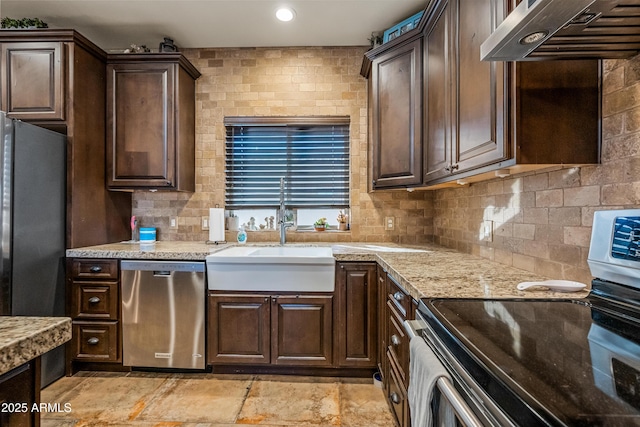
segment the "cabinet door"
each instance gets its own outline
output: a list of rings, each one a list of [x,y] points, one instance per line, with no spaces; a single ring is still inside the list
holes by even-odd
[[[0,406],[2,409],[0,412],[0,426],[7,427],[23,427],[40,426],[40,412],[31,410],[34,404],[40,405],[40,357],[36,358],[5,373],[0,376]],[[25,410],[24,405],[29,409]]]
[[[120,187],[135,188],[160,187],[170,188],[175,185],[175,97],[174,99],[176,64],[137,64],[108,64],[107,71],[108,80],[107,85],[107,164],[108,186],[116,188]]]
[[[422,183],[422,59],[422,40],[418,39],[383,55],[374,60],[372,66],[372,95],[373,113],[372,122],[373,154],[372,158],[373,178],[373,188],[380,188],[413,185]]]
[[[209,297],[208,336],[208,351],[209,363],[252,364],[270,364],[270,300],[269,296],[251,295],[217,295]]]
[[[361,367],[376,367],[377,359],[377,291],[376,264],[368,263],[340,263],[337,272],[336,282],[337,302],[337,323],[335,329],[335,336],[337,348],[338,366]]]
[[[2,62],[0,69],[1,77],[0,89],[2,93],[0,110],[7,112],[10,117],[23,120],[65,120],[64,83],[64,44],[59,42],[22,42],[20,43],[5,43],[1,44]]]
[[[425,102],[424,114],[425,120],[425,143],[424,178],[425,182],[449,175],[451,162],[451,147],[453,111],[451,103],[451,97],[452,85],[454,81],[451,46],[451,8],[449,2],[445,0],[438,4],[431,20],[425,30],[424,60],[425,74],[424,96]]]
[[[313,296],[301,295],[299,296],[282,296],[272,297],[271,321],[272,327],[272,363],[276,365],[321,366],[332,366],[332,296]]]
[[[453,173],[471,169],[503,160],[509,154],[507,144],[505,124],[505,62],[480,61],[480,46],[502,20],[504,0],[485,0],[465,1],[457,0],[455,4],[457,9],[454,14],[457,18],[456,56],[457,84],[456,98],[454,102],[456,113],[456,133],[453,139],[453,157],[451,167]]]

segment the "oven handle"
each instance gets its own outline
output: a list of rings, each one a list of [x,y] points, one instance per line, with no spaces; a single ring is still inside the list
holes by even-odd
[[[455,388],[449,379],[441,376],[436,383],[439,389],[449,402],[453,408],[457,416],[465,427],[483,427],[483,425],[471,410],[462,397]],[[417,331],[425,327],[423,320],[404,320],[403,325],[410,339],[418,336]]]

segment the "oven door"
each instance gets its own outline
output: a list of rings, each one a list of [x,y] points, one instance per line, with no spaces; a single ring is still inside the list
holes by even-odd
[[[424,319],[419,311],[416,311],[416,320],[405,321],[404,326],[411,340],[415,337],[424,339],[428,346],[436,355],[449,374],[451,378],[442,377],[437,380],[430,406],[434,426],[449,427],[481,427],[485,426],[506,427],[515,427],[515,425],[471,377],[440,340]],[[421,386],[414,383],[414,386]],[[410,376],[410,386],[412,380]]]

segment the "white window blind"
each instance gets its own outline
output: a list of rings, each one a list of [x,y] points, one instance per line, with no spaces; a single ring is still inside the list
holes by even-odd
[[[285,201],[287,208],[345,208],[349,206],[349,117],[226,117],[225,121],[226,131],[226,209],[279,207],[280,178],[285,177]]]

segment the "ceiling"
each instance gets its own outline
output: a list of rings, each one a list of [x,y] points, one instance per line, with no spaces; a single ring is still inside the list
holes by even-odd
[[[74,28],[106,51],[126,50],[131,44],[145,45],[153,50],[157,49],[164,37],[170,37],[179,48],[217,47],[347,46],[367,45],[372,32],[383,31],[426,7],[427,0],[170,0],[0,0],[0,16],[17,19],[22,18],[39,18],[48,24],[50,28]],[[278,21],[275,17],[276,8],[284,5],[292,7],[297,15],[289,24]]]

